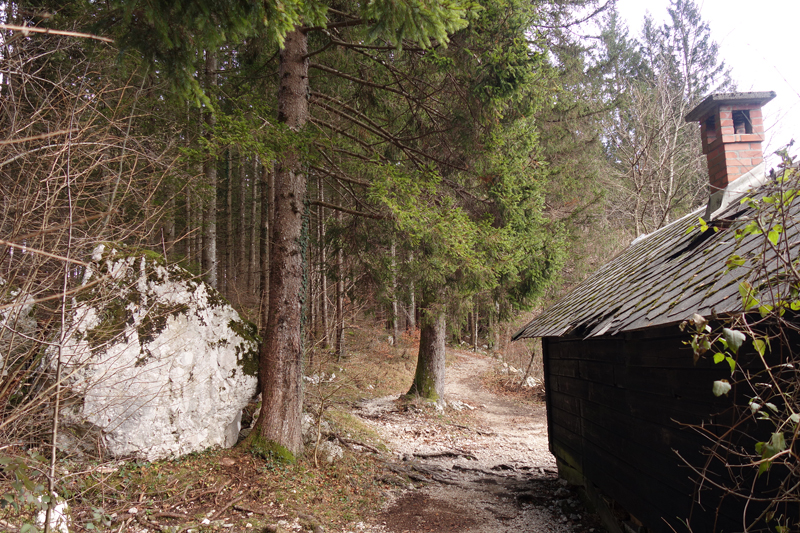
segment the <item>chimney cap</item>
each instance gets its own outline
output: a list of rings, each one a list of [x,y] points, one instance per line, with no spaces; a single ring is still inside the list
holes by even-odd
[[[685,122],[696,122],[708,116],[717,106],[724,105],[755,105],[762,106],[776,97],[775,91],[767,91],[765,92],[738,92],[718,93],[709,95],[702,101],[691,111],[685,117]]]

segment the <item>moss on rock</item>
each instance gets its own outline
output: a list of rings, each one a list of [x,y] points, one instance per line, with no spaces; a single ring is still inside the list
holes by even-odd
[[[243,320],[219,293],[177,265],[170,265],[156,252],[136,248],[107,244],[96,248],[83,278],[84,289],[76,298],[65,359],[72,377],[67,386],[74,386],[76,391],[92,391],[76,415],[104,428],[112,455],[137,455],[150,459],[182,454],[215,445],[232,446],[236,442],[241,411],[256,391],[259,341],[256,326]],[[284,457],[283,450],[269,448],[273,456]],[[120,402],[120,390],[129,396]]]
[[[257,377],[259,368],[259,356],[258,347],[260,343],[256,325],[246,320],[241,319],[239,320],[231,320],[228,325],[231,330],[242,338],[251,343],[252,349],[247,349],[241,344],[237,346],[236,351],[240,367],[246,375]]]

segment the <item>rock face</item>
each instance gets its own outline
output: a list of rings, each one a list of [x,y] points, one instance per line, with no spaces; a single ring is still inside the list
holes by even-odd
[[[0,331],[0,373],[0,378],[6,378],[9,367],[14,366],[19,358],[24,356],[32,346],[32,342],[27,338],[35,335],[38,325],[33,313],[34,307],[34,299],[31,295],[23,293],[20,289],[9,288],[5,280],[0,277]]]
[[[86,287],[77,297],[61,355],[62,371],[72,398],[62,415],[65,420],[65,445],[69,446],[70,428],[84,428],[89,425],[99,428],[106,448],[114,456],[132,455],[149,460],[181,455],[216,445],[227,447],[234,445],[238,437],[242,410],[255,393],[257,381],[257,342],[254,326],[246,322],[208,286],[178,266],[166,266],[158,255],[99,245],[81,283]],[[52,350],[51,365],[57,361],[57,350]]]

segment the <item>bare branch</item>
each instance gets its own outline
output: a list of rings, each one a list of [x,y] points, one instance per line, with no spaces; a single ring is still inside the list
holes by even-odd
[[[4,29],[14,31],[21,31],[25,36],[29,33],[37,33],[44,34],[65,36],[82,38],[86,38],[108,43],[114,43],[112,39],[91,34],[63,30],[59,30],[26,26],[21,26],[6,24],[0,24],[0,29]]]

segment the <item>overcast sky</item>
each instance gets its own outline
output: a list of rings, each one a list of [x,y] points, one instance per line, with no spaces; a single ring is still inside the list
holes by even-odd
[[[800,0],[696,0],[703,19],[709,23],[712,37],[720,46],[722,59],[732,68],[732,75],[739,91],[776,91],[777,97],[764,107],[767,132],[764,150],[766,155],[785,145],[793,138],[798,140],[791,152],[797,154],[800,148],[800,48],[796,44],[800,39]],[[666,20],[669,0],[618,0],[618,9],[627,22],[631,35],[639,36],[645,12],[649,12],[657,22]]]

